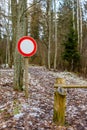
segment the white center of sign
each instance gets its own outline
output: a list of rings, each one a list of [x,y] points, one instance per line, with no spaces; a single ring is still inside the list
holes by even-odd
[[[32,53],[32,52],[34,49],[34,45],[32,41],[28,40],[23,40],[21,43],[20,47],[23,53],[27,54]]]

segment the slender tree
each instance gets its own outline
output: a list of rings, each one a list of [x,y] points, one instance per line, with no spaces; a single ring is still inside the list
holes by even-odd
[[[17,1],[18,0],[11,0],[11,12],[12,20],[11,18],[12,22],[12,38],[11,51],[12,52],[11,55],[11,64],[13,64],[14,60],[15,51],[16,43],[17,29],[17,20],[18,10],[17,6],[18,8]]]
[[[10,68],[12,67],[11,58],[12,53],[10,52],[12,52],[11,49],[10,34],[10,15],[11,3],[10,5],[11,0],[8,0],[8,17],[7,30],[7,48],[8,60],[8,64]]]
[[[82,16],[82,10],[81,3],[79,9],[80,7],[80,52],[82,53],[83,40],[83,29],[82,25],[83,27]]]
[[[58,43],[57,38],[57,14],[56,9],[57,11],[56,6],[56,0],[54,0],[54,8],[55,20],[55,50],[54,55],[55,53],[54,58],[54,69],[56,69],[57,63],[57,41]]]
[[[51,58],[51,0],[48,0],[48,12],[49,22],[49,26],[48,24],[49,28],[49,36],[48,49],[48,67],[50,70],[51,65],[50,64],[51,60],[50,62]]]
[[[77,28],[78,40],[78,49],[80,49],[80,34],[79,30],[80,26],[79,21],[79,0],[77,0]]]
[[[72,2],[73,14],[73,27],[75,31],[75,1],[73,0]]]

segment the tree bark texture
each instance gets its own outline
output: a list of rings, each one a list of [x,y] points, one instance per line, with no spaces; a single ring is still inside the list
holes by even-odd
[[[55,83],[58,85],[58,89],[57,87],[54,94],[54,109],[53,118],[53,122],[57,124],[58,125],[64,125],[65,123],[65,112],[66,106],[65,108],[66,100],[66,93],[63,88],[60,87],[59,89],[60,84],[63,85],[65,84],[65,80],[61,78],[57,78]],[[55,86],[54,87],[55,89]]]
[[[57,63],[57,19],[56,14],[57,16],[56,9],[56,0],[54,0],[54,6],[55,18],[55,50],[54,55],[55,53],[54,58],[54,69],[56,69]]]
[[[17,50],[17,43],[18,41],[21,37],[26,35],[26,22],[27,24],[26,19],[26,14],[24,12],[26,8],[27,1],[25,0],[19,0],[18,7],[18,12],[17,23],[16,38],[16,47],[15,51],[14,66],[14,88],[18,90],[23,90],[23,80],[24,66],[24,60],[23,56],[20,55]]]
[[[50,69],[51,66],[50,65],[51,53],[51,0],[49,0],[49,8],[48,12],[49,22],[49,37],[48,50],[48,68]]]
[[[77,28],[78,40],[78,50],[80,50],[80,34],[79,30],[80,26],[79,21],[79,0],[77,0]]]
[[[73,11],[73,28],[75,31],[75,7],[74,0],[72,1]]]
[[[82,9],[80,4],[80,52],[82,52],[83,40],[83,28],[82,25],[83,27],[82,18]]]
[[[17,0],[11,0],[11,6],[12,20],[12,39],[11,52],[12,52],[11,55],[11,62],[13,63],[14,62],[15,52],[16,43],[17,29],[17,23],[18,13],[18,9]]]

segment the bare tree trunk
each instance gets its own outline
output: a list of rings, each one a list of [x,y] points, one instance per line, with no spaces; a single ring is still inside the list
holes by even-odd
[[[17,46],[15,52],[14,67],[14,89],[18,90],[22,90],[23,88],[23,77],[24,67],[23,64],[24,66],[24,61],[22,56],[18,53],[17,48]],[[26,20],[26,16],[24,12],[26,8],[27,4],[27,1],[25,0],[19,0],[18,7],[18,11],[17,24],[16,39],[16,44],[20,38],[25,35],[26,35],[26,22],[27,24]]]
[[[17,27],[17,17],[18,13],[17,8],[18,4],[17,6],[17,0],[11,0],[11,6],[12,20],[12,39],[11,52],[12,52],[11,55],[11,61],[13,64],[14,60],[15,51],[16,43],[16,37],[17,33],[16,35]]]
[[[56,0],[54,0],[54,6],[55,18],[55,49],[54,62],[54,69],[56,69],[56,68],[57,64],[56,66],[57,60],[57,19],[56,14],[57,16],[56,9]]]
[[[10,45],[10,41],[9,30],[9,19],[8,17],[7,30],[7,44],[8,48],[7,46],[8,50],[7,49],[8,57],[8,64],[10,68],[11,66],[11,52],[10,47],[11,49]],[[8,0],[8,16],[10,16],[10,0]]]
[[[75,7],[74,0],[72,1],[73,11],[73,28],[75,31],[75,8],[74,10]]]
[[[50,67],[50,61],[51,57],[50,52],[51,54],[51,47],[50,49],[51,45],[51,0],[49,0],[49,9],[48,13],[49,19],[49,38],[48,51],[48,67],[50,70],[51,65]]]
[[[8,36],[7,38],[6,49],[6,54],[5,65],[5,67],[7,63],[8,65]]]
[[[82,24],[82,9],[80,4],[80,52],[82,52],[82,43],[83,45],[82,41],[83,43],[83,37]]]
[[[79,0],[77,0],[77,28],[78,40],[78,51],[80,48],[80,39],[79,26],[80,26],[79,23]]]
[[[10,56],[10,43],[9,32],[7,35],[7,63],[9,66],[10,68],[10,61],[11,63]],[[8,24],[9,24],[9,23],[8,22]]]
[[[10,58],[11,56],[10,52],[11,54],[10,47],[11,49],[10,44],[10,29],[9,25],[10,27],[10,22],[9,18],[10,14],[10,0],[8,0],[8,9],[7,7],[8,13],[8,18],[7,20],[4,16],[5,24],[5,26],[7,37],[6,52],[6,62],[5,63],[9,65],[10,68],[10,64],[11,60]],[[5,2],[5,1],[4,0],[4,2]],[[5,12],[4,11],[4,13],[5,13]]]

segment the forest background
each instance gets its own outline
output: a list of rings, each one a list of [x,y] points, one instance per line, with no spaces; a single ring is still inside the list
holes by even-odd
[[[74,71],[79,73],[86,77],[87,75],[87,1],[85,0],[34,0],[30,1],[24,0],[0,0],[0,65],[4,64],[8,64],[11,69],[13,64],[16,68],[15,71],[18,76],[18,69],[22,70],[23,66],[23,59],[17,51],[16,45],[20,37],[27,35],[32,37],[36,40],[37,44],[38,47],[37,52],[33,57],[29,58],[29,63],[39,65],[43,65],[47,67],[49,69]],[[22,74],[22,71],[19,72]]]

